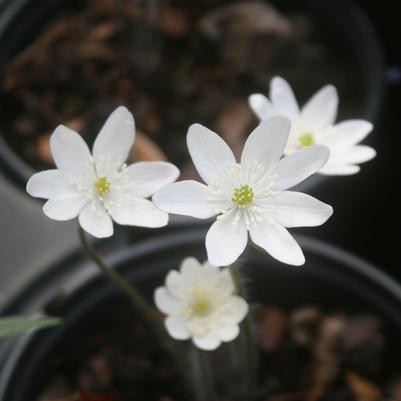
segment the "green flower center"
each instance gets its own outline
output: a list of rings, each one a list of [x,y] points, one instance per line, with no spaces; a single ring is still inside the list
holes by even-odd
[[[107,194],[109,191],[110,193],[110,183],[107,177],[105,176],[101,176],[103,177],[100,177],[96,180],[95,185],[96,192],[101,196]]]
[[[211,310],[211,303],[207,300],[203,298],[198,298],[200,299],[197,299],[192,303],[191,308],[192,315],[199,317],[203,317],[207,315]]]
[[[300,135],[298,139],[299,143],[301,146],[302,147],[308,147],[314,144],[314,139],[312,134],[310,133],[305,133],[301,135]]]
[[[244,206],[249,204],[253,201],[254,195],[252,188],[248,185],[243,185],[235,189],[232,199],[233,203],[234,202],[240,206]]]

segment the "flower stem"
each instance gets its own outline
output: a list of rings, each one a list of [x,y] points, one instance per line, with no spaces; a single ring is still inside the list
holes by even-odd
[[[245,342],[245,350],[247,370],[247,387],[248,401],[252,401],[254,398],[254,386],[255,366],[256,368],[254,351],[252,339],[252,324],[249,312],[242,324]],[[244,292],[241,286],[239,274],[237,268],[234,266],[230,266],[229,268],[232,280],[235,288],[238,295],[244,298]]]
[[[137,309],[155,328],[159,333],[162,329],[162,322],[155,310],[141,294],[125,279],[114,269],[110,268],[99,256],[95,251],[89,242],[82,228],[79,225],[79,235],[83,248],[90,259],[97,265],[100,270],[134,305]]]

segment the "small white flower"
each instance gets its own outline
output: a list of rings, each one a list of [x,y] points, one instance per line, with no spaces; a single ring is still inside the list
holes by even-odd
[[[296,192],[286,191],[323,167],[330,155],[327,147],[319,145],[308,147],[280,160],[290,132],[290,121],[287,117],[275,116],[261,123],[250,135],[245,144],[241,158],[241,164],[237,163],[231,150],[220,136],[199,124],[195,124],[190,127],[187,137],[188,148],[198,172],[207,185],[192,180],[179,182],[168,185],[155,193],[153,200],[158,207],[170,213],[192,216],[203,219],[217,216],[217,220],[208,231],[206,238],[206,246],[209,262],[217,266],[225,266],[233,263],[245,249],[248,239],[248,231],[253,242],[264,249],[275,258],[285,263],[299,265],[304,264],[304,257],[301,249],[285,227],[316,226],[323,224],[332,214],[332,208],[310,196]]]
[[[179,174],[178,169],[170,163],[162,162],[140,162],[127,166],[125,162],[134,141],[135,127],[133,116],[125,107],[119,107],[109,117],[99,133],[94,143],[92,156],[87,145],[78,133],[62,125],[58,126],[50,138],[50,149],[57,168],[36,173],[29,179],[26,189],[31,196],[48,199],[42,209],[49,218],[56,220],[69,220],[79,216],[79,222],[84,230],[96,237],[110,237],[113,233],[113,219],[117,224],[150,227],[161,227],[168,223],[168,215],[159,209],[148,199],[157,189],[176,180]]]
[[[166,286],[157,288],[155,292],[155,303],[160,310],[167,315],[165,323],[168,332],[174,339],[183,340],[191,338],[196,346],[205,350],[211,350],[215,349],[223,342],[233,341],[239,335],[239,324],[244,318],[248,311],[248,305],[244,299],[236,295],[229,269],[221,270],[217,267],[213,266],[206,262],[202,266],[195,258],[189,257],[182,262],[179,272],[174,270],[169,273],[166,278]]]
[[[322,88],[300,109],[289,83],[280,77],[274,77],[270,83],[270,100],[262,94],[254,94],[249,97],[250,106],[261,121],[276,115],[284,115],[291,119],[292,127],[288,143],[284,151],[287,156],[297,150],[307,147],[313,144],[324,144],[330,149],[330,157],[328,163],[318,172],[327,175],[351,175],[360,171],[358,164],[366,162],[375,157],[376,153],[374,149],[365,145],[358,145],[369,133],[374,128],[370,122],[359,119],[352,119],[335,124],[338,104],[338,96],[335,86],[327,85]]]

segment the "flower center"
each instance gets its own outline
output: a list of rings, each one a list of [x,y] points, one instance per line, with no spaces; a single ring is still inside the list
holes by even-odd
[[[232,200],[234,202],[240,206],[244,206],[249,204],[253,201],[254,195],[252,188],[248,185],[247,184],[241,186],[237,188],[235,188]]]
[[[105,176],[101,176],[103,177],[100,177],[96,180],[95,185],[96,192],[101,196],[107,194],[109,191],[110,193],[110,183],[107,177]]]
[[[299,136],[298,139],[299,143],[301,147],[308,147],[314,144],[314,139],[312,133],[307,132]]]
[[[211,310],[212,309],[211,304],[207,299],[203,298],[197,298],[191,305],[191,311],[193,316],[202,317],[206,316]]]

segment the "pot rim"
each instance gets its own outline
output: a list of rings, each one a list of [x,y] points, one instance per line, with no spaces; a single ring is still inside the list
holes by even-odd
[[[296,239],[307,254],[329,259],[335,262],[339,270],[345,270],[349,273],[355,273],[375,284],[378,292],[383,291],[391,295],[392,301],[398,304],[401,313],[401,286],[392,278],[367,261],[343,249],[320,240],[303,235],[297,235]],[[204,240],[206,229],[199,228],[186,229],[171,233],[164,233],[158,236],[140,240],[139,242],[127,246],[114,252],[107,260],[114,266],[118,266],[128,259],[140,259],[154,253],[156,248],[161,253],[174,247],[186,246]],[[1,356],[4,361],[0,376],[0,400],[7,392],[8,384],[15,375],[15,371],[36,332],[21,335],[6,342]],[[67,284],[66,296],[78,291],[100,276],[97,270],[87,271],[84,267],[92,264],[83,254],[75,253],[73,257],[76,262],[74,266],[67,269],[72,277]],[[9,307],[4,310],[12,309],[14,304],[18,304],[18,298],[24,298],[25,292],[21,291],[10,303]],[[147,274],[143,268],[136,272],[135,277],[140,280]],[[44,279],[39,276],[31,286],[32,288]],[[56,266],[62,270],[66,270],[61,260]],[[53,269],[49,270],[41,275],[46,276]],[[294,269],[294,267],[284,266],[282,268]],[[28,296],[33,294],[27,288]],[[64,283],[65,278],[61,277]]]

